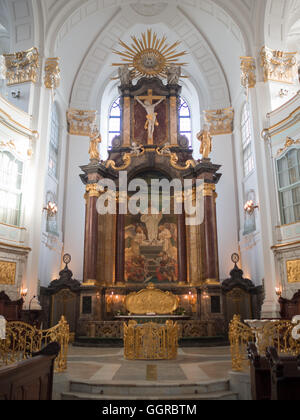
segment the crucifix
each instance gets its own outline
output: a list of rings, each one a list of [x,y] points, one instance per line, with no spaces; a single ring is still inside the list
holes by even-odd
[[[159,126],[159,124],[157,120],[157,115],[159,115],[155,112],[155,108],[162,102],[166,99],[166,97],[158,96],[154,96],[153,94],[153,90],[149,88],[148,92],[148,96],[143,96],[135,97],[135,98],[139,104],[140,103],[146,111],[147,114],[145,126],[145,130],[148,130],[148,143],[149,145],[153,145],[153,138],[155,127]],[[158,100],[158,102],[154,103],[153,102],[154,100]]]

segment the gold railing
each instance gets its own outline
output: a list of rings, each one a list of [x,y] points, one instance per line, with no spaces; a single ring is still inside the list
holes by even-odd
[[[276,347],[278,354],[286,354],[296,356],[300,354],[300,341],[294,340],[292,336],[292,332],[295,326],[291,321],[277,320],[262,322],[260,327],[252,328],[241,322],[240,316],[235,315],[229,326],[229,338],[231,350],[232,365],[233,371],[241,371],[245,368],[247,361],[247,346],[249,342],[255,342],[259,352],[261,355],[265,355],[267,347]]]
[[[128,325],[124,323],[124,355],[127,360],[169,360],[176,359],[178,348],[178,328],[177,323],[173,323],[172,321],[167,321],[165,325],[160,325],[156,323],[150,323],[139,325],[134,321],[130,321]]]
[[[8,365],[30,358],[32,354],[40,351],[44,347],[53,342],[57,342],[60,346],[60,352],[55,361],[55,372],[64,372],[67,368],[67,359],[69,339],[69,325],[62,315],[60,322],[54,327],[47,330],[40,330],[28,324],[21,322],[8,322],[6,325],[6,336],[5,340],[0,340],[0,365]]]

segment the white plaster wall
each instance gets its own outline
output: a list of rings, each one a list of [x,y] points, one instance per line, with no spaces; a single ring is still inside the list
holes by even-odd
[[[88,150],[89,146],[89,142],[87,138],[75,136],[71,136],[69,139],[68,156],[68,166],[66,182],[65,212],[64,233],[64,251],[68,253],[72,256],[72,262],[70,266],[75,278],[79,280],[83,280],[83,266],[84,244],[85,214],[85,199],[84,201],[85,188],[79,177],[81,171],[79,167],[85,165],[89,162]]]

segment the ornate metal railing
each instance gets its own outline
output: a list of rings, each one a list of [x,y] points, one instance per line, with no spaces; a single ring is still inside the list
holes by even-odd
[[[300,341],[293,338],[293,331],[295,328],[295,324],[290,321],[281,320],[259,321],[254,329],[241,322],[240,316],[235,315],[229,326],[229,338],[231,350],[232,364],[233,371],[241,371],[244,369],[247,359],[247,346],[249,342],[255,342],[258,350],[261,355],[265,354],[267,347],[276,347],[278,354],[286,354],[296,356],[300,354]]]
[[[46,330],[40,330],[28,324],[21,322],[8,322],[6,325],[6,336],[5,340],[0,340],[0,365],[9,365],[26,359],[31,357],[33,353],[39,352],[42,348],[53,342],[57,342],[60,346],[60,352],[55,362],[55,372],[64,372],[67,368],[67,359],[69,339],[69,325],[62,315],[60,322],[53,328]]]

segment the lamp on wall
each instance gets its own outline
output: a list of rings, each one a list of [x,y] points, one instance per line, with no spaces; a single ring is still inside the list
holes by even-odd
[[[57,214],[58,210],[57,204],[54,202],[50,201],[46,204],[48,205],[42,209],[48,213],[46,214],[50,217],[54,217]]]
[[[244,207],[245,212],[249,214],[249,215],[253,215],[253,214],[255,210],[255,209],[259,209],[259,206],[255,204],[253,200],[248,200],[250,201],[247,201]]]
[[[22,286],[21,291],[20,293],[22,298],[25,299],[28,293],[28,289],[27,288],[23,288]]]
[[[280,287],[277,287],[275,288],[276,294],[279,298],[280,297],[282,296],[282,291]]]

